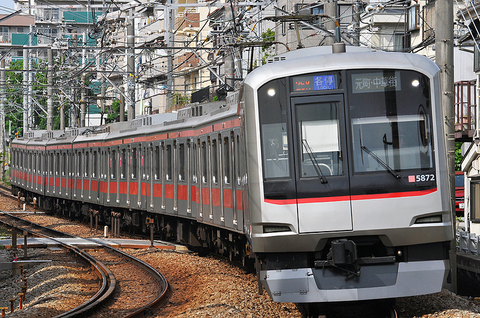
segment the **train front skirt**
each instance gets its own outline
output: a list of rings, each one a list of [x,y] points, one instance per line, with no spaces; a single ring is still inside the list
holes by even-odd
[[[260,281],[275,302],[313,303],[368,300],[373,299],[383,299],[428,294],[440,292],[449,268],[448,260],[436,260],[431,261],[405,262],[386,265],[376,265],[362,266],[360,275],[339,276],[334,269],[327,267],[323,268],[307,268],[276,270],[260,270]]]

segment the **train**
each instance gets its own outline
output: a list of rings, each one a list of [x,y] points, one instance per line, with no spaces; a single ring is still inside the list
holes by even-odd
[[[267,291],[273,301],[304,304],[353,302],[437,293],[450,278],[449,251],[453,236],[443,111],[441,105],[439,68],[427,58],[416,54],[385,52],[352,46],[306,48],[278,55],[247,75],[236,92],[230,92],[224,101],[192,104],[172,114],[157,114],[138,117],[133,120],[96,127],[71,128],[60,131],[30,131],[11,143],[11,191],[37,203],[39,207],[57,214],[86,219],[94,212],[108,226],[117,217],[123,230],[148,233],[150,224],[158,237],[187,244],[193,248],[215,252],[235,261],[255,264],[260,292]]]

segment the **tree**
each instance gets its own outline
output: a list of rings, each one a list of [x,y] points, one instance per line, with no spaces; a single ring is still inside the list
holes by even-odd
[[[263,46],[262,47],[262,65],[266,64],[267,63],[267,59],[273,54],[272,49],[273,44],[267,44]],[[265,42],[271,42],[275,41],[275,32],[268,28],[267,31],[262,33],[262,41]]]
[[[463,158],[463,157],[461,154],[461,149],[462,143],[460,142],[455,142],[455,171],[461,171],[461,162]]]

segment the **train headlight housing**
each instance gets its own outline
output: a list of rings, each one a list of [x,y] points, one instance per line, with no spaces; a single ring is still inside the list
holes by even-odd
[[[442,221],[442,215],[434,215],[432,216],[422,217],[417,219],[415,222],[415,224],[435,223],[441,223]]]
[[[289,227],[290,226],[282,225],[265,225],[267,226],[263,226],[263,232],[266,233],[287,232],[291,231]]]

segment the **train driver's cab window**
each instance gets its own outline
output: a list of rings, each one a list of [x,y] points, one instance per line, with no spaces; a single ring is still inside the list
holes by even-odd
[[[296,113],[299,141],[299,145],[301,145],[301,177],[311,177],[339,175],[343,175],[343,170],[340,137],[339,108],[339,102],[326,102],[301,105],[296,105]]]
[[[261,138],[262,156],[264,175],[265,180],[273,179],[286,178],[290,178],[290,168],[289,147],[287,127],[287,114],[286,83],[286,79],[277,79],[266,84],[259,89],[259,106],[261,130]]]
[[[348,108],[350,111],[353,143],[354,171],[358,173],[381,171],[426,170],[433,169],[433,148],[431,135],[432,119],[430,100],[430,90],[429,79],[422,74],[412,71],[386,70],[382,71],[374,70],[350,71],[350,104]]]

